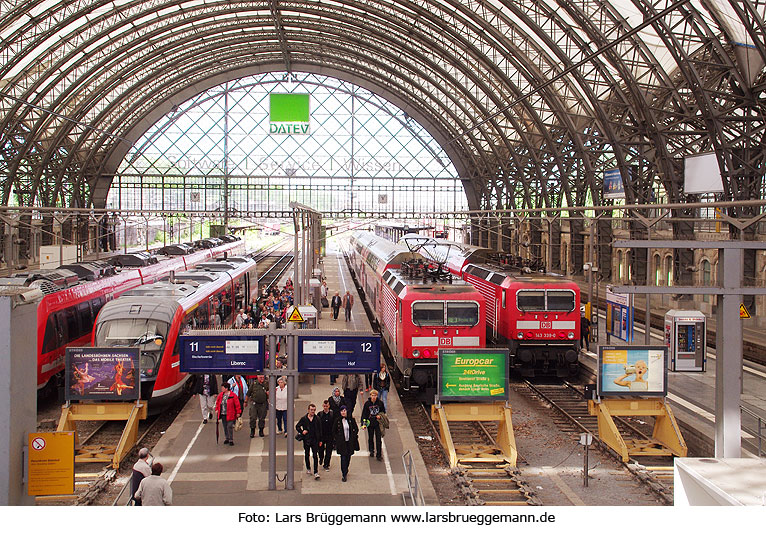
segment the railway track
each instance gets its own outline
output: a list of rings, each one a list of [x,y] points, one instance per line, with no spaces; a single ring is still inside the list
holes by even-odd
[[[552,407],[551,418],[560,430],[571,435],[573,439],[579,439],[580,433],[591,433],[595,442],[615,460],[617,464],[626,468],[668,504],[673,505],[673,488],[674,470],[672,457],[649,456],[641,457],[641,461],[632,460],[627,464],[623,463],[616,453],[598,438],[598,427],[597,418],[589,414],[587,400],[581,391],[570,383],[556,384],[534,384],[527,381],[515,388],[519,393],[536,399]],[[631,422],[621,417],[615,417],[618,429],[625,440],[651,440],[645,432],[651,433],[651,423],[637,418]]]
[[[279,281],[292,264],[293,260],[293,254],[289,252],[273,252],[263,256],[258,260],[258,287],[266,285],[270,290],[273,285]]]
[[[529,505],[542,505],[530,486],[524,479],[520,471],[508,463],[499,455],[495,458],[485,453],[486,448],[498,448],[493,435],[497,434],[497,423],[475,422],[450,422],[450,431],[455,447],[463,452],[453,473],[459,485],[463,486],[469,505],[499,505],[506,506]]]

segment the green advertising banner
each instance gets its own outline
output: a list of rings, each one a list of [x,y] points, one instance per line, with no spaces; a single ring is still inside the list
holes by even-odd
[[[287,93],[273,93],[269,95],[270,99],[269,119],[270,121],[269,130],[271,134],[308,134],[310,129],[310,99],[309,94]]]
[[[439,401],[499,401],[508,399],[509,349],[439,349]]]

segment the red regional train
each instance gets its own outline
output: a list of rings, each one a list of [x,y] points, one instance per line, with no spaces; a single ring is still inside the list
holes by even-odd
[[[403,376],[405,388],[417,389],[418,397],[431,401],[436,390],[438,349],[484,347],[486,339],[485,299],[474,287],[446,273],[446,277],[440,277],[423,257],[370,232],[357,232],[350,239],[350,260],[353,272],[364,293],[400,372]]]
[[[37,305],[37,340],[38,362],[37,381],[38,391],[50,391],[63,382],[65,347],[84,346],[91,341],[94,321],[102,307],[110,300],[126,291],[147,283],[151,283],[170,272],[182,271],[209,259],[235,254],[244,253],[244,242],[229,235],[225,241],[213,248],[196,251],[185,249],[188,255],[176,255],[159,258],[144,252],[118,255],[111,258],[112,266],[105,261],[91,261],[66,265],[57,269],[21,272],[0,280],[1,285],[26,286],[39,289],[45,294]],[[121,266],[129,264],[144,264],[136,267]],[[180,253],[179,250],[170,250],[169,246],[169,253]]]
[[[437,239],[424,239],[420,234],[402,237],[401,243],[435,261],[444,262],[452,273],[460,276],[483,294],[486,300],[486,320],[488,336],[496,342],[507,344],[513,357],[510,365],[524,377],[545,376],[570,377],[578,373],[578,355],[580,347],[580,289],[576,283],[559,275],[539,272],[520,266],[510,266],[506,257],[499,261],[493,259],[498,253],[489,249]]]
[[[229,257],[218,261],[201,263],[191,270],[179,273],[161,281],[135,288],[103,306],[96,321],[92,343],[96,347],[140,347],[141,398],[149,402],[149,410],[153,413],[160,411],[181,394],[190,374],[180,372],[180,352],[179,335],[189,328],[198,329],[230,327],[236,316],[235,310],[240,308],[257,295],[256,261],[245,257]]]

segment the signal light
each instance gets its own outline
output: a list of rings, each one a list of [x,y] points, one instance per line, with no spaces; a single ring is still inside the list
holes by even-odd
[[[523,332],[518,332],[517,334],[517,338],[519,339],[523,339],[524,335]]]
[[[568,339],[573,340],[575,336],[574,332],[569,332],[567,335]]]
[[[526,332],[526,334],[525,335],[527,339],[529,339],[533,338],[533,333],[531,332]]]
[[[429,357],[431,357],[431,351],[427,349],[425,349],[424,352],[424,356],[428,358]]]
[[[564,339],[566,335],[564,332],[559,332],[558,335],[559,338]]]
[[[412,353],[412,356],[416,358],[420,356],[420,354],[419,350],[415,349]]]

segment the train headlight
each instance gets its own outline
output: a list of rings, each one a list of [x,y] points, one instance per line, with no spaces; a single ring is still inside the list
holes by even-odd
[[[517,334],[517,338],[519,339],[523,339],[524,335],[523,332],[519,331]]]
[[[569,332],[567,336],[569,338],[567,339],[573,340],[575,336],[574,332]]]
[[[420,356],[420,354],[419,350],[416,349],[412,351],[412,356],[416,358]]]
[[[431,351],[427,349],[425,349],[424,352],[424,357],[431,357]]]

